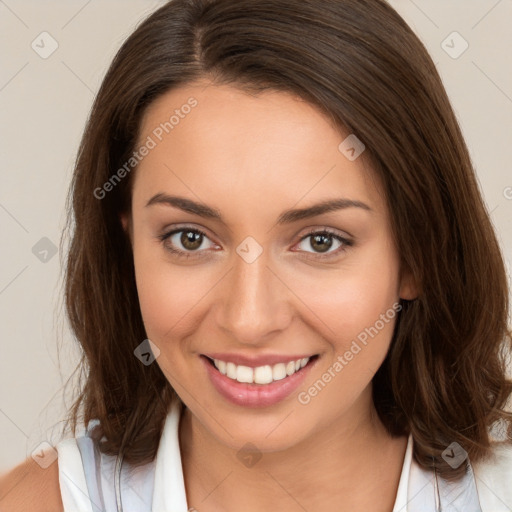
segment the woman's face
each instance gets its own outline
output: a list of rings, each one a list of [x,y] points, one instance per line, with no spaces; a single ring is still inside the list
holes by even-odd
[[[275,451],[299,444],[332,425],[352,429],[369,420],[372,411],[371,380],[384,359],[391,340],[399,298],[411,298],[413,290],[407,282],[399,282],[399,258],[392,239],[388,209],[377,179],[364,163],[365,155],[349,150],[351,138],[338,148],[349,134],[340,134],[323,114],[309,104],[282,92],[266,92],[255,97],[232,87],[198,83],[170,91],[150,106],[143,120],[138,144],[140,161],[134,176],[131,217],[122,220],[132,239],[137,288],[147,336],[160,350],[156,362],[191,412],[194,424],[224,444],[237,448],[250,441],[261,451]],[[317,206],[329,201],[339,202],[328,210]]]

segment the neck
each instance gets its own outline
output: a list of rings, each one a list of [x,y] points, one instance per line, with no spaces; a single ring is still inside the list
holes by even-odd
[[[302,509],[344,512],[363,510],[391,512],[395,500],[407,442],[407,437],[392,438],[381,423],[373,406],[370,392],[367,402],[368,407],[362,409],[361,413],[343,417],[321,428],[308,438],[283,451],[267,452],[253,465],[244,466],[237,456],[237,451],[221,443],[195,419],[188,408],[184,409],[180,424],[180,444],[188,505],[199,512],[222,510],[226,512],[244,511],[249,512],[260,512],[265,510],[298,511]]]

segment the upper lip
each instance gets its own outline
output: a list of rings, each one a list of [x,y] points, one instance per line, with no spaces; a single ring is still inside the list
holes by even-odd
[[[287,355],[271,354],[256,356],[249,356],[241,354],[227,353],[209,353],[203,355],[211,359],[217,359],[226,362],[231,362],[237,365],[241,365],[251,367],[256,367],[270,365],[270,366],[281,363],[287,363],[291,361],[295,361],[300,359],[312,357],[317,354],[293,354]]]

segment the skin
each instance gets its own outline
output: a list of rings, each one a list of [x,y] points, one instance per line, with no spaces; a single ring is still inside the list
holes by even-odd
[[[337,148],[346,135],[312,105],[287,93],[274,91],[252,96],[232,86],[198,82],[171,90],[148,107],[141,126],[139,142],[143,143],[156,127],[193,95],[199,103],[140,163],[134,177],[131,213],[120,218],[132,242],[138,294],[147,335],[161,351],[156,361],[187,407],[180,422],[180,442],[188,504],[200,512],[281,510],[392,511],[408,439],[390,437],[377,416],[372,400],[371,380],[388,352],[395,317],[305,406],[297,402],[298,393],[306,391],[350,346],[354,338],[402,298],[414,299],[417,287],[407,274],[399,281],[399,256],[392,239],[389,212],[378,179],[363,155],[351,162]],[[298,390],[274,406],[250,408],[229,403],[213,388],[198,355],[216,351],[248,354],[319,354],[320,358]],[[277,226],[280,212],[342,197],[364,202],[371,210],[352,207]],[[205,218],[162,204],[145,207],[150,198],[160,192],[189,198],[220,210],[223,221]],[[178,227],[201,229],[207,236],[195,251],[179,242],[182,232],[163,242],[157,237]],[[318,233],[327,228],[353,242],[349,247],[330,237],[325,253],[306,236],[313,227]],[[248,235],[254,238],[264,251],[253,263],[247,263],[235,250]],[[236,456],[239,449],[250,441],[263,457],[252,467],[245,467]],[[168,250],[173,247],[194,255],[188,259],[178,257]]]

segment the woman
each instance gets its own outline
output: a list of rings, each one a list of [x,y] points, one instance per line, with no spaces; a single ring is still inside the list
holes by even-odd
[[[34,503],[40,500],[36,482],[50,482],[55,510],[247,511],[280,510],[469,511],[510,510],[512,471],[511,414],[506,408],[512,389],[505,367],[512,340],[507,326],[508,290],[503,261],[461,132],[438,74],[423,45],[393,9],[382,0],[293,1],[289,0],[172,0],[143,22],[120,49],[98,93],[81,145],[70,194],[74,226],[66,276],[66,304],[71,325],[83,349],[87,380],[70,414],[74,437],[58,443],[58,469],[32,479]],[[81,412],[88,430],[77,436],[76,428]]]

